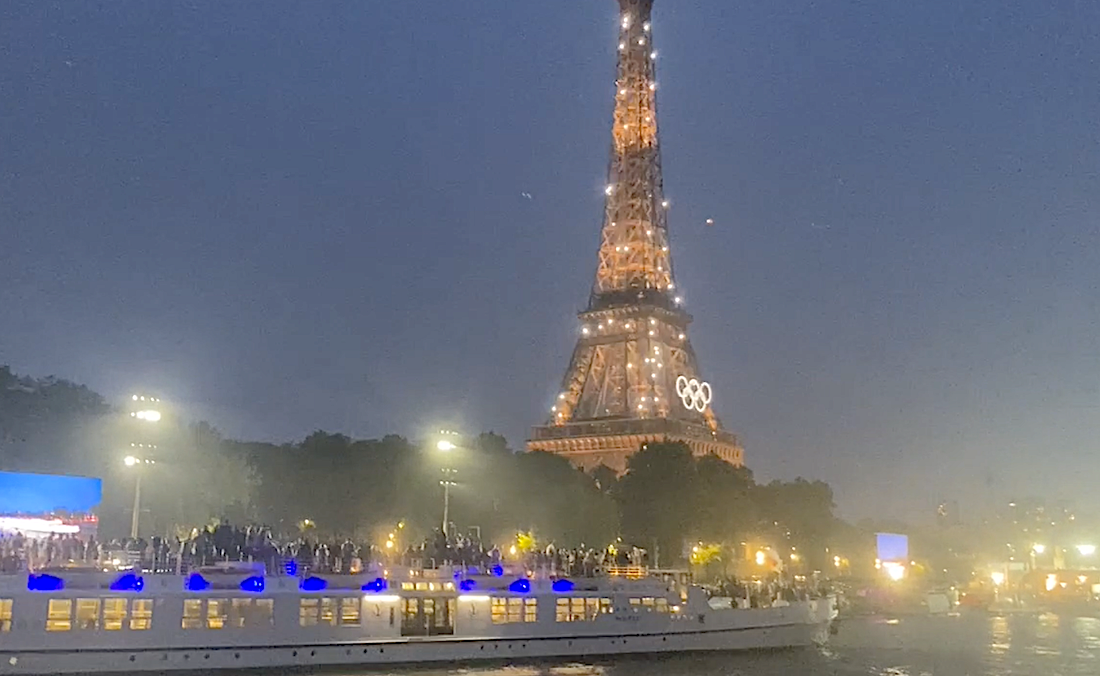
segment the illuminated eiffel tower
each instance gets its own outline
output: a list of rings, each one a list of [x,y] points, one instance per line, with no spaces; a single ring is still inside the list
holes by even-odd
[[[653,0],[618,0],[621,8],[612,146],[597,272],[587,309],[579,314],[581,334],[547,424],[535,427],[526,448],[560,454],[587,470],[603,464],[620,473],[625,470],[627,457],[648,443],[665,440],[686,442],[696,455],[715,454],[734,465],[743,465],[743,451],[735,435],[723,430],[711,407],[714,391],[699,375],[696,358],[686,333],[692,317],[682,309],[675,284],[667,230],[667,203],[664,199],[656,105],[655,57],[650,20]]]

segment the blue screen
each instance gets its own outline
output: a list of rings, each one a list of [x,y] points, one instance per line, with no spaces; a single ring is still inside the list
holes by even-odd
[[[76,514],[91,513],[102,501],[102,479],[71,476],[0,472],[0,515],[42,515],[55,512],[66,512]]]
[[[876,533],[877,545],[877,558],[882,561],[891,562],[909,562],[908,538],[906,535],[886,533]]]

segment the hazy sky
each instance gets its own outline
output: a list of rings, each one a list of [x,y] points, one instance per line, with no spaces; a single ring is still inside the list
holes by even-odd
[[[144,386],[236,437],[290,440],[322,427],[356,436],[411,435],[441,424],[502,432],[519,448],[529,425],[544,420],[568,361],[595,267],[609,137],[617,11],[613,0],[454,0],[311,2],[6,2],[0,3],[0,360],[22,373],[68,377],[116,398]],[[750,466],[763,478],[820,477],[833,484],[845,516],[931,513],[939,497],[955,498],[968,511],[1010,494],[1067,497],[1100,509],[1100,306],[1100,3],[1090,0],[769,1],[657,0],[655,15],[665,173],[678,284],[696,321],[690,332],[720,415],[743,438]]]

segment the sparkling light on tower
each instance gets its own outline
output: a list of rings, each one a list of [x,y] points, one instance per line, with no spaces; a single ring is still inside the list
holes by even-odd
[[[683,299],[676,289],[668,232],[669,201],[664,195],[656,101],[657,83],[651,19],[653,0],[619,0],[620,12],[611,155],[605,192],[605,206],[595,278],[586,310],[579,315],[579,337],[570,363],[546,425],[535,427],[526,448],[563,454],[580,467],[592,468],[602,464],[620,472],[625,470],[627,457],[647,443],[666,440],[686,442],[698,456],[713,453],[735,465],[743,464],[743,451],[736,437],[723,429],[711,407],[715,390],[700,377],[696,357],[686,333],[692,318],[682,307]]]

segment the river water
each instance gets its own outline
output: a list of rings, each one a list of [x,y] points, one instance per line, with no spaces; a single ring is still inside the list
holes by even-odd
[[[386,673],[412,676],[857,676],[1100,676],[1100,619],[1062,616],[1052,614],[999,616],[970,613],[958,616],[881,618],[843,620],[828,646],[787,651],[734,654],[682,655],[658,657],[617,658],[605,661],[454,668],[404,669],[398,672],[343,672],[343,676]]]

